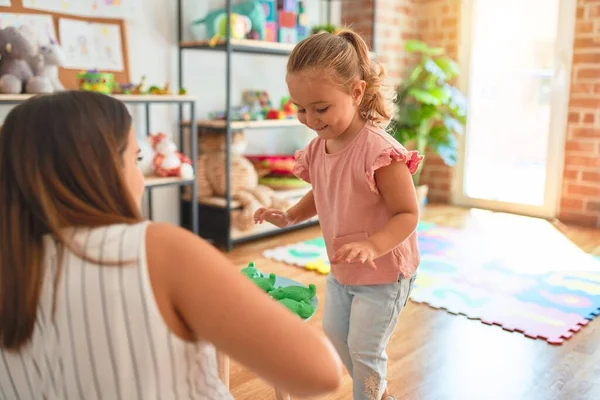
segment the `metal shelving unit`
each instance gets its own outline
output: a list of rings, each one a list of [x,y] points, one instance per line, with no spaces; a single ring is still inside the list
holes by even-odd
[[[194,41],[184,41],[183,28],[183,0],[177,0],[178,42],[178,87],[184,87],[183,78],[183,52],[188,51],[216,51],[225,52],[225,81],[226,99],[225,103],[226,117],[224,121],[203,120],[195,121],[193,117],[183,125],[224,132],[226,136],[226,197],[218,204],[201,202],[199,206],[199,234],[216,244],[223,245],[229,252],[234,245],[318,224],[317,218],[287,228],[281,229],[275,227],[258,229],[252,233],[243,235],[232,234],[231,221],[231,211],[236,209],[236,205],[231,198],[231,152],[232,132],[243,129],[274,128],[300,126],[299,122],[295,120],[253,121],[232,121],[230,111],[232,107],[231,83],[232,77],[232,54],[241,53],[269,56],[281,56],[288,57],[295,45],[282,43],[243,39],[233,39],[229,38],[230,26],[230,16],[232,12],[232,0],[225,0],[225,10],[228,16],[226,20],[226,27],[227,37],[210,47],[208,40]],[[331,24],[331,10],[333,2],[351,0],[322,0],[328,3],[327,22]],[[375,28],[371,39],[374,41]],[[376,15],[373,14],[373,23]]]
[[[181,217],[182,221],[181,225],[185,226],[196,234],[199,232],[198,225],[198,204],[196,196],[196,179],[189,179],[187,180],[175,177],[169,177],[165,178],[157,177],[147,177],[145,180],[145,187],[147,200],[148,214],[148,218],[152,220],[152,198],[151,194],[153,189],[171,186],[175,187],[180,186],[180,196],[183,192],[183,186],[190,186],[192,194],[192,201],[181,205],[186,207],[182,207]],[[191,96],[177,95],[115,95],[113,96],[126,104],[144,106],[146,135],[151,134],[150,115],[150,109],[151,105],[162,104],[168,104],[177,105],[179,109],[180,115],[182,115],[184,105],[188,104],[191,120],[195,120],[195,98]],[[34,95],[18,94],[16,95],[0,95],[0,105],[18,105]],[[188,153],[195,171],[197,156],[197,135],[196,126],[191,126],[190,150]],[[184,151],[183,146],[183,131],[181,128],[179,140],[182,146],[181,151]],[[189,222],[184,221],[189,217]]]

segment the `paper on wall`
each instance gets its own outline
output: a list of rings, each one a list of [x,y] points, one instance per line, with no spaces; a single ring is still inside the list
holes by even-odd
[[[1,13],[0,13],[0,29],[9,26],[19,27],[26,26],[31,30],[38,42],[37,45],[47,45],[52,41],[57,42],[57,38],[52,18],[50,15],[34,14]]]
[[[66,56],[64,68],[73,69],[95,69],[107,71],[123,71],[123,56],[121,46],[121,35],[120,26],[113,24],[92,23],[71,19],[59,18],[59,26],[60,42]]]
[[[27,8],[66,14],[89,17],[102,18],[129,19],[138,15],[142,5],[140,0],[23,0],[23,6]]]
[[[11,0],[0,0],[0,6],[9,7],[11,6]]]
[[[93,0],[23,0],[23,7],[46,11],[76,15],[84,16],[88,16],[92,8]]]

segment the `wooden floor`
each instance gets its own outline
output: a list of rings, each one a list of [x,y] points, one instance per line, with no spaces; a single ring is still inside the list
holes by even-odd
[[[399,324],[388,348],[390,360],[388,374],[390,388],[398,399],[467,400],[493,400],[600,399],[600,321],[595,320],[561,346],[552,345],[475,321],[436,310],[424,305],[409,302],[401,316]],[[537,237],[544,242],[540,228],[551,236],[559,231],[586,252],[600,255],[600,230],[565,226],[561,224],[482,211],[430,205],[422,219],[441,225],[464,228],[477,234],[480,229],[507,232],[513,239]],[[313,283],[317,284],[319,298],[324,299],[325,277],[297,268],[264,259],[260,255],[263,250],[285,244],[316,237],[321,233],[316,227],[246,245],[235,250],[229,255],[235,263],[242,266],[252,259],[260,269],[295,279],[306,284]],[[275,398],[273,390],[261,380],[233,362],[231,368],[231,391],[237,400],[266,400]],[[351,400],[351,380],[346,376],[342,387],[338,392],[319,399]],[[321,309],[311,323],[321,328]]]

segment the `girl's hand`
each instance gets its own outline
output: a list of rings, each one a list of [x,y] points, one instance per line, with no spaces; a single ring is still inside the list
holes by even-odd
[[[373,269],[377,268],[374,262],[376,255],[376,251],[372,243],[368,240],[366,241],[356,242],[347,244],[339,248],[331,262],[335,264],[340,263],[351,263],[360,262],[369,264]]]
[[[270,223],[280,228],[284,228],[292,224],[291,220],[286,212],[276,209],[272,209],[260,208],[255,212],[254,217],[255,223],[260,224],[265,221]]]

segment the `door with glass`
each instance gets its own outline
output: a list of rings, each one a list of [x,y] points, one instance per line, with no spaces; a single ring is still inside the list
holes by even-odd
[[[454,188],[454,201],[461,205],[552,218],[557,212],[562,171],[564,142],[568,110],[570,65],[575,17],[575,2],[571,0],[463,0],[462,5],[461,52],[459,61],[462,69],[461,86],[469,100],[467,129],[462,141],[461,155]]]

